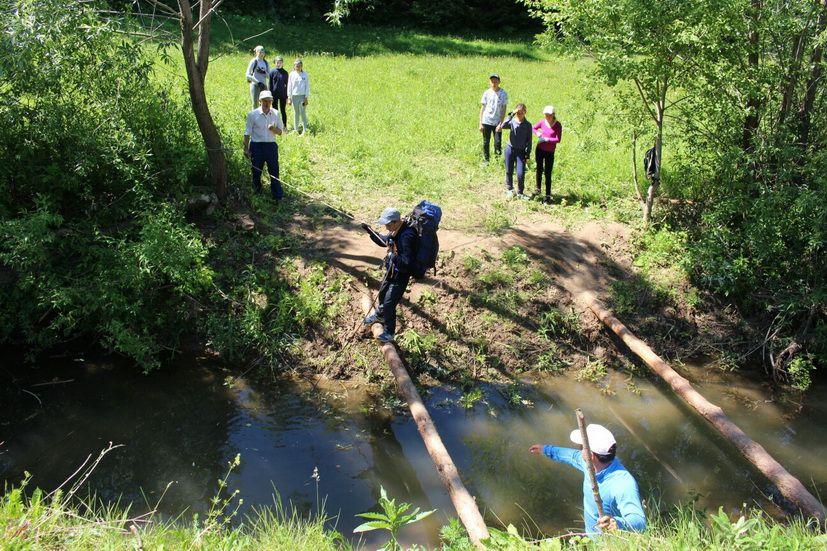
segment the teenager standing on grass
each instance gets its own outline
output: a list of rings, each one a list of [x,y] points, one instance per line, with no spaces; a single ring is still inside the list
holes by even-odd
[[[283,67],[284,62],[282,56],[277,56],[275,60],[276,67],[270,71],[269,78],[269,89],[273,96],[274,100],[274,106],[279,110],[285,129],[287,125],[286,105],[287,99],[287,85],[289,76],[287,71]]]
[[[546,204],[551,204],[551,182],[556,146],[560,142],[562,134],[562,125],[556,118],[554,106],[548,105],[543,110],[544,119],[537,122],[533,127],[533,131],[538,137],[538,143],[535,150],[536,172],[536,188],[534,196],[540,196],[542,180],[545,177],[545,195],[542,202]]]
[[[265,49],[260,45],[254,48],[255,56],[248,65],[246,73],[246,79],[249,83],[252,106],[253,111],[259,106],[259,96],[262,91],[267,89],[267,81],[269,73],[269,65],[265,58]]]
[[[287,87],[287,92],[288,96],[287,103],[293,106],[294,131],[299,131],[299,120],[301,117],[302,123],[301,135],[308,130],[308,125],[306,112],[306,108],[310,92],[309,78],[307,74],[303,69],[303,63],[301,59],[294,60],[294,69],[289,75]]]
[[[506,173],[505,174],[506,197],[510,199],[513,195],[513,173],[516,166],[518,185],[518,198],[527,200],[529,198],[524,193],[525,169],[526,162],[531,152],[532,138],[532,124],[525,119],[526,106],[522,102],[516,105],[514,112],[504,122],[496,127],[500,133],[504,128],[510,131],[509,140],[506,146],[504,160]]]
[[[499,156],[502,152],[502,132],[496,128],[503,122],[507,109],[508,96],[505,90],[500,87],[500,79],[498,74],[492,74],[489,78],[490,88],[483,93],[481,100],[481,106],[479,118],[479,128],[483,138],[483,154],[485,163],[490,162],[490,140],[493,132],[494,138],[494,153]]]
[[[555,461],[567,464],[584,473],[583,492],[583,512],[586,532],[591,535],[606,531],[621,530],[641,532],[646,529],[646,520],[639,494],[638,486],[634,478],[616,457],[616,441],[611,432],[601,425],[589,424],[586,431],[591,450],[591,457],[585,459],[583,450],[546,445],[535,444],[529,447],[529,452],[537,455],[541,454]],[[590,461],[593,465],[604,512],[604,516],[598,518],[598,509],[593,493],[586,461]],[[570,436],[571,441],[582,446],[582,437],[579,429],[575,429]]]

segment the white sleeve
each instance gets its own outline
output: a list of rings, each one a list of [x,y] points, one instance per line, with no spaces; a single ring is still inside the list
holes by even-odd
[[[245,131],[244,136],[251,136],[253,128],[253,115],[254,111],[250,111],[247,116],[245,127]],[[280,116],[279,119],[280,122]]]
[[[295,94],[293,94],[293,87],[295,79],[294,74],[294,72],[290,72],[288,77],[287,90],[288,98]]]
[[[253,78],[253,72],[255,67],[256,59],[252,59],[248,65],[248,66],[246,74],[246,79],[248,82],[252,82]]]
[[[310,94],[310,88],[309,77],[306,72],[305,74],[306,90],[306,98],[309,98]]]

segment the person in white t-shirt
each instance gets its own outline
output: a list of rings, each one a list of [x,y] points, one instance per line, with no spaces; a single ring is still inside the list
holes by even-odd
[[[268,88],[269,65],[265,58],[265,49],[260,45],[254,48],[255,56],[248,65],[246,73],[246,79],[250,86],[250,92],[253,111],[259,106],[259,96],[260,92]]]
[[[278,147],[274,136],[283,134],[284,126],[277,110],[273,109],[273,95],[268,89],[260,93],[261,106],[249,112],[247,116],[243,143],[245,156],[250,159],[252,167],[252,182],[255,193],[260,194],[262,190],[261,177],[265,163],[267,166],[270,178],[270,189],[272,198],[277,201],[281,200],[283,196],[283,191],[279,177],[279,170]]]
[[[487,164],[490,159],[490,139],[493,132],[494,138],[494,155],[502,155],[502,131],[497,128],[504,120],[507,109],[508,96],[504,89],[500,88],[500,78],[498,74],[492,74],[489,78],[490,88],[483,93],[481,100],[481,106],[479,118],[479,128],[483,138],[483,152],[484,160]]]
[[[308,130],[308,124],[306,110],[310,93],[309,77],[303,69],[303,63],[301,59],[294,60],[294,69],[289,75],[287,89],[288,98],[287,103],[293,107],[293,112],[294,130],[299,132],[299,123],[300,117],[302,122],[302,134]]]

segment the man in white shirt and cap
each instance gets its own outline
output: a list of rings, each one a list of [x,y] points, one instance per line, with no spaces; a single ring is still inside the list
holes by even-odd
[[[615,439],[611,432],[601,425],[589,424],[586,429],[593,464],[605,515],[598,518],[597,506],[593,495],[587,466],[582,449],[577,449],[535,444],[528,449],[531,454],[543,454],[553,460],[573,466],[584,474],[583,491],[583,502],[585,529],[590,535],[613,530],[622,530],[642,532],[646,527],[646,520],[641,503],[638,486],[634,478],[615,456],[617,447]],[[581,430],[575,429],[570,436],[571,441],[582,446]]]
[[[260,194],[262,190],[261,174],[266,163],[270,179],[270,189],[272,198],[277,201],[283,197],[283,191],[279,177],[279,159],[278,148],[275,137],[282,134],[284,126],[277,110],[273,109],[273,96],[269,90],[263,90],[259,96],[260,107],[249,112],[247,116],[244,138],[244,155],[251,160],[252,170],[252,182],[255,193]]]

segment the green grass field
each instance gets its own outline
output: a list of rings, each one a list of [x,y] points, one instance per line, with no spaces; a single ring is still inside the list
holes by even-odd
[[[353,27],[338,29],[322,26],[291,28],[245,18],[230,18],[227,26],[217,23],[207,89],[212,112],[233,152],[233,181],[245,190],[249,188],[240,148],[245,114],[249,108],[248,89],[244,74],[253,45],[264,44],[271,63],[277,54],[284,55],[288,71],[295,56],[301,56],[312,83],[309,109],[310,136],[289,134],[279,139],[283,181],[369,220],[385,204],[405,209],[426,197],[444,205],[447,227],[472,231],[499,226],[479,222],[498,217],[514,221],[526,210],[554,212],[559,206],[503,204],[503,166],[497,157],[486,167],[481,165],[481,138],[478,129],[479,102],[491,72],[500,73],[512,107],[521,101],[528,106],[528,120],[536,123],[545,104],[554,104],[565,130],[554,168],[553,193],[564,198],[563,204],[585,205],[630,196],[629,137],[612,131],[612,92],[584,78],[590,62],[545,53],[532,45],[530,36],[511,41],[439,37],[407,31]],[[178,52],[171,52],[173,62],[158,71],[183,89],[185,83]],[[533,163],[525,187],[533,190]],[[264,32],[262,36],[243,43],[242,38]],[[292,108],[288,107],[288,125],[292,125]]]

